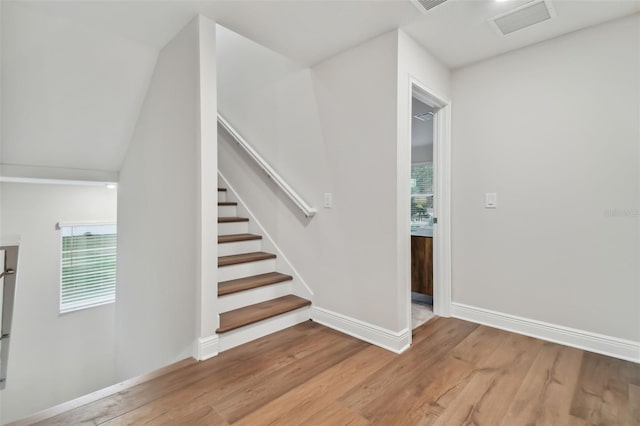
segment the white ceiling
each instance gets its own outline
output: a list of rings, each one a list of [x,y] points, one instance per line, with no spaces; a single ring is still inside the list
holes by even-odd
[[[0,4],[2,11],[2,164],[114,171],[119,170],[135,127],[137,117],[145,96],[158,52],[188,22],[199,13],[302,64],[313,64],[351,46],[402,25],[420,14],[408,1],[211,1],[204,2],[170,1],[107,1],[35,2],[2,0]]]
[[[208,16],[220,24],[302,64],[309,65],[314,64],[352,46],[403,25],[420,15],[419,11],[407,0],[337,0],[256,0],[252,1],[224,0],[194,2],[190,1],[83,1],[66,2],[50,1],[35,3],[37,9],[49,15],[83,23],[94,28],[136,41],[159,50],[189,21],[198,13]]]
[[[456,67],[639,10],[640,1],[554,0],[559,18],[505,37],[499,37],[485,20],[498,13],[520,4],[525,0],[513,0],[498,4],[493,0],[450,0],[423,15],[407,0],[325,0],[321,1],[305,0],[288,1],[272,0],[242,1],[50,1],[36,2],[1,0],[2,11],[2,163],[41,166],[117,171],[125,155],[159,50],[198,12],[210,17],[219,23],[303,65],[311,65],[375,36],[398,27],[402,28],[450,67]]]
[[[119,169],[129,143],[157,56],[155,52],[147,47],[93,27],[89,24],[47,15],[31,3],[10,4],[2,3],[2,163],[7,164],[112,171]]]
[[[448,0],[402,28],[417,41],[449,67],[453,69],[503,53],[559,36],[570,32],[640,11],[640,0],[550,0],[558,16],[551,19],[505,36],[500,35],[489,23],[490,18],[518,7],[531,0],[514,0],[499,2],[492,0]]]

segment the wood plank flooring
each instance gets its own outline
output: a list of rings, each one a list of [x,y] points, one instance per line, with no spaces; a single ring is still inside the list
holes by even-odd
[[[400,356],[311,322],[307,322],[228,351],[202,363],[190,364],[161,376],[36,423],[45,425],[97,424],[122,425],[422,425],[640,425],[640,365],[454,319],[436,318],[414,331],[413,346]]]

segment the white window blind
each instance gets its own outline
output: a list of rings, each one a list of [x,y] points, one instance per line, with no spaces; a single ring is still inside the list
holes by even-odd
[[[433,225],[433,163],[418,163],[411,166],[411,219],[412,227],[429,227]]]
[[[61,226],[62,235],[60,313],[68,312],[114,302],[115,298],[116,274],[116,239],[117,229],[115,224],[83,225]]]

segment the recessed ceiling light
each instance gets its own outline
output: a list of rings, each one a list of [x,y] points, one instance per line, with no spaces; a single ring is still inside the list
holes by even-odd
[[[109,189],[114,189],[118,186],[114,183],[110,183],[105,186]]]

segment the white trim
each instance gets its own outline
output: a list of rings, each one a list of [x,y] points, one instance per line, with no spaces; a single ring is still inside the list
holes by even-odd
[[[280,272],[289,274],[294,277],[293,293],[298,296],[311,300],[313,303],[313,298],[314,294],[312,290],[277,244],[247,205],[220,171],[218,171],[218,175],[227,190],[226,194],[231,195],[238,204],[238,208],[245,211],[250,220],[248,223],[253,227],[254,226],[258,229],[258,233],[263,236],[262,240],[263,250],[273,250],[277,256],[276,260],[276,269]],[[298,291],[295,282],[299,282],[303,286],[306,291],[302,293]]]
[[[219,338],[217,334],[214,335],[197,339],[197,343],[196,352],[195,358],[199,361],[203,361],[218,355],[219,351]]]
[[[0,176],[0,182],[7,183],[16,183],[39,184],[67,185],[82,186],[95,186],[106,187],[109,185],[117,185],[117,181],[101,181],[79,180],[58,179],[40,178],[14,177]]]
[[[27,183],[42,183],[84,185],[114,183],[119,180],[119,172],[115,171],[97,170],[40,166],[36,166],[12,164],[4,163],[0,165],[0,181]]]
[[[112,221],[68,221],[70,222],[61,221],[56,223],[56,229],[60,230],[63,227],[67,227],[90,226],[94,226],[117,225],[116,221],[110,220]]]
[[[636,342],[600,334],[530,319],[458,303],[452,303],[452,316],[465,320],[557,343],[633,362],[640,363],[640,342]]]
[[[438,158],[434,166],[435,181],[434,186],[434,207],[438,221],[434,226],[433,257],[434,269],[434,313],[439,316],[449,317],[451,310],[451,278],[452,274],[451,257],[451,173],[451,103],[438,110],[434,119],[436,132],[434,136],[434,158]]]
[[[21,237],[19,236],[8,236],[1,239],[0,240],[0,248],[3,248],[13,246],[18,246],[19,248],[21,241]]]
[[[249,155],[268,176],[272,179],[303,213],[307,218],[311,218],[317,213],[316,209],[305,202],[284,180],[248,143],[218,112],[217,119],[222,126],[234,139]]]
[[[312,306],[311,313],[311,318],[313,321],[357,338],[396,353],[400,354],[409,348],[411,343],[411,331],[408,327],[398,332],[394,332],[384,328],[322,308],[316,306]]]

